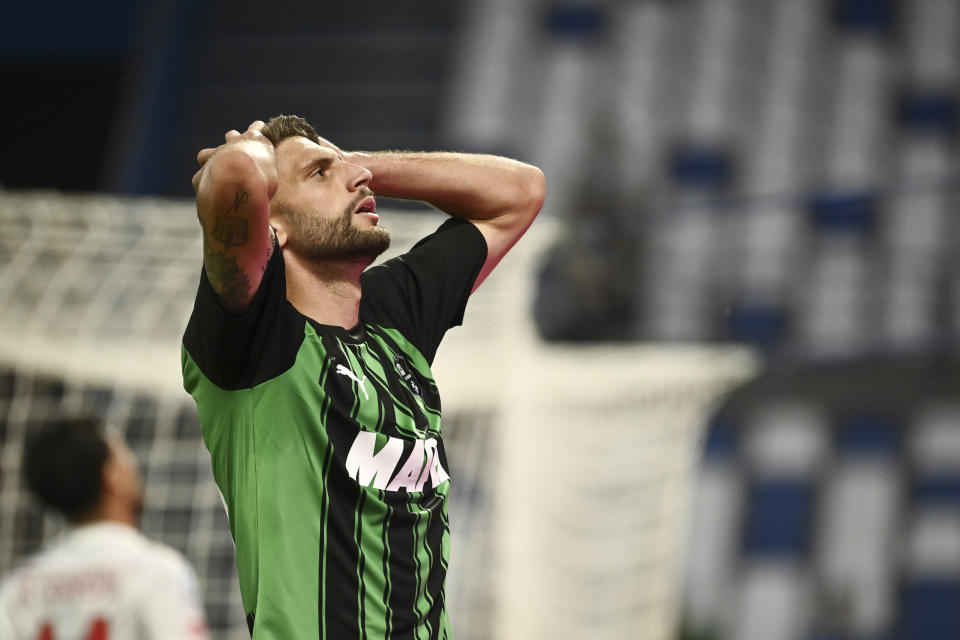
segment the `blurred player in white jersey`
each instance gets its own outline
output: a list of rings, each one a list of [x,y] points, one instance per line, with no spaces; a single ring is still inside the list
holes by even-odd
[[[73,526],[62,540],[30,559],[0,585],[0,637],[4,640],[107,640],[112,639],[197,640],[208,638],[194,571],[181,554],[171,548],[148,540],[137,528],[143,500],[141,482],[135,458],[120,435],[106,430],[95,417],[48,421],[28,438],[24,451],[23,470],[28,486],[42,501],[65,516]]]

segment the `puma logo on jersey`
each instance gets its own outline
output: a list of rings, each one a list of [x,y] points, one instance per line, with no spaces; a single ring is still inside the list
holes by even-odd
[[[336,368],[336,373],[339,374],[344,375],[357,383],[365,398],[365,399],[369,399],[369,397],[365,387],[365,382],[366,376],[359,378],[347,367],[339,363]]]
[[[346,469],[348,474],[361,485],[389,491],[422,491],[428,480],[435,488],[450,478],[441,465],[437,439],[433,438],[414,440],[412,449],[401,465],[405,440],[388,436],[380,450],[376,451],[378,436],[375,432],[361,431],[357,435],[348,453],[346,460]]]

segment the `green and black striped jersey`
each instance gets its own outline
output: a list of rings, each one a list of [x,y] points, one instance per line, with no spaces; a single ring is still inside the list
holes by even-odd
[[[250,308],[239,317],[223,311],[204,273],[181,349],[184,385],[196,401],[205,444],[210,451],[215,479],[225,500],[235,546],[242,599],[256,640],[379,638],[441,639],[451,637],[445,606],[444,585],[450,546],[448,517],[449,469],[442,439],[440,397],[429,366],[445,330],[460,323],[469,293],[487,254],[481,233],[469,222],[452,218],[405,254],[363,273],[360,324],[351,330],[319,324],[299,313],[287,300],[283,253],[276,248]]]

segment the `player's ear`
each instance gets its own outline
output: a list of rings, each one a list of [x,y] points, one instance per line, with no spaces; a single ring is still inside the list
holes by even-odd
[[[109,456],[105,462],[101,471],[101,487],[102,495],[117,494],[120,488],[122,480],[121,475],[122,471],[117,459],[117,453],[111,445]]]
[[[285,246],[288,238],[286,231],[281,223],[276,220],[271,220],[270,226],[277,240],[277,243],[281,249]]]

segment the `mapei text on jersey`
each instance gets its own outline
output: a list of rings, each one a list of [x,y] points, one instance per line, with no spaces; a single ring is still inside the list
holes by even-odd
[[[422,491],[428,480],[435,488],[450,478],[442,467],[436,438],[413,440],[409,455],[400,463],[405,448],[404,444],[411,442],[400,438],[386,436],[373,432],[361,431],[357,435],[348,453],[345,465],[348,474],[360,485],[390,491]],[[378,435],[380,440],[387,439],[379,451],[376,450]]]

